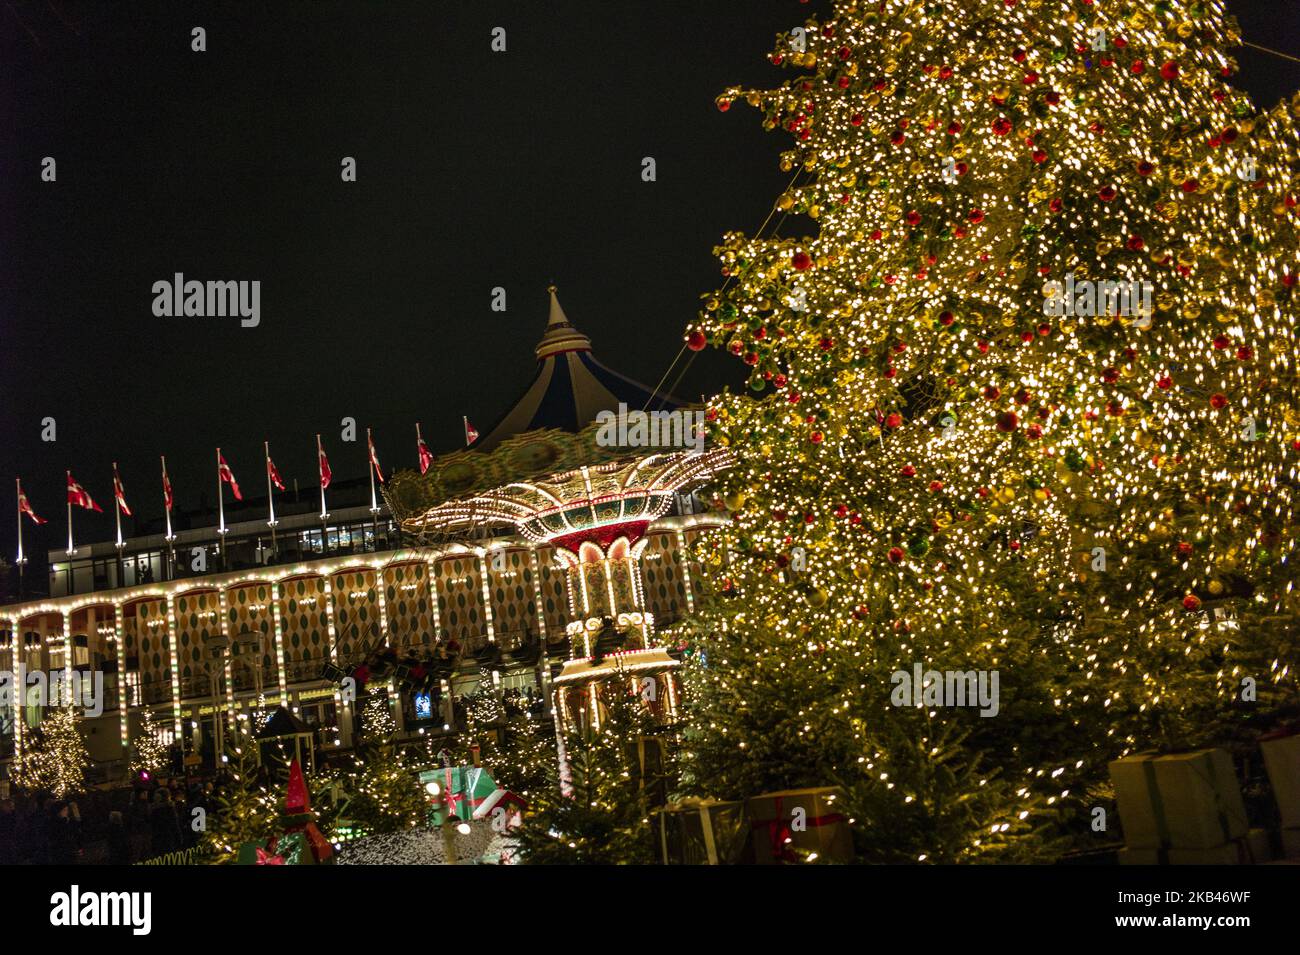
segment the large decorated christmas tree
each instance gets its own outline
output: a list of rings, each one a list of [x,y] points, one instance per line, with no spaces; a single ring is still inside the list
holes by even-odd
[[[850,1],[780,37],[770,59],[795,74],[774,90],[727,90],[718,107],[743,99],[794,141],[780,159],[792,182],[776,201],[773,232],[727,236],[718,251],[725,280],[688,334],[690,348],[723,347],[750,367],[747,392],[718,396],[709,413],[715,439],[735,455],[721,494],[733,523],[709,542],[718,584],[693,637],[686,778],[701,793],[728,797],[829,782],[845,786],[863,855],[877,861],[1037,858],[1059,851],[1049,833],[1085,833],[1090,786],[1105,777],[1105,760],[1137,747],[1196,742],[1198,733],[1274,712],[1296,693],[1284,659],[1295,456],[1290,165],[1295,152],[1256,134],[1251,104],[1227,84],[1236,29],[1218,2],[1104,3],[1081,0]],[[1246,676],[1269,689],[1243,710],[1239,691]]]

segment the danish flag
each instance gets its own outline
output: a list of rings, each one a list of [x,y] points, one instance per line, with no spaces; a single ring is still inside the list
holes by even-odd
[[[165,457],[161,457],[162,471],[162,482],[164,497],[165,509],[170,512],[173,506],[173,495],[166,468],[165,461]]]
[[[114,477],[114,494],[117,505],[125,516],[131,516],[131,512],[125,498],[124,489],[117,470],[116,461],[113,465]]]
[[[376,451],[368,428],[367,433],[368,448],[370,463],[374,468],[376,476],[381,484],[386,483],[378,461]]]
[[[417,446],[419,461],[420,473],[425,474],[433,462],[434,458],[424,442],[420,433],[420,427],[417,422]]]
[[[282,491],[286,489],[271,458],[268,453],[267,458],[267,472],[270,479],[277,488]]]
[[[242,496],[239,487],[231,470],[218,448],[218,465],[219,481],[230,484],[234,498],[238,501],[242,501]]]
[[[97,505],[81,485],[74,479],[69,471],[67,475],[67,500],[69,504],[75,504],[85,509],[91,510],[102,513],[102,508]]]
[[[319,469],[320,475],[320,487],[325,490],[330,486],[332,475],[328,461],[320,441],[320,436],[317,435]]]
[[[20,481],[18,487],[18,506],[20,514],[26,514],[35,523],[39,525],[48,523],[48,521],[38,516],[34,511],[21,487]]]
[[[467,446],[474,443],[479,437],[479,433],[468,420],[467,416],[463,416],[464,426]]]

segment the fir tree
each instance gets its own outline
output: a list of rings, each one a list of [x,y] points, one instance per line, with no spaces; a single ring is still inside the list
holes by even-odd
[[[565,732],[566,763],[563,776],[558,768],[550,770],[550,784],[532,792],[522,826],[513,835],[525,864],[639,864],[657,861],[649,824],[650,801],[642,777],[637,746],[637,737],[653,735],[660,729],[637,694],[625,692],[626,681],[614,678],[603,686],[603,717],[599,730],[589,727]]]
[[[786,238],[727,236],[718,251],[728,283],[709,298],[687,341],[691,348],[723,347],[750,366],[748,391],[712,401],[713,440],[731,449],[735,463],[719,490],[733,521],[703,551],[718,579],[693,638],[685,776],[694,792],[727,797],[833,782],[845,787],[865,858],[943,860],[1051,857],[1058,827],[1089,839],[1081,793],[1104,776],[1106,760],[1232,702],[1234,646],[1202,630],[1203,593],[1230,593],[1233,572],[1281,603],[1280,556],[1295,550],[1289,486],[1296,452],[1273,428],[1264,442],[1242,446],[1243,417],[1270,423],[1292,406],[1268,381],[1293,378],[1285,357],[1294,346],[1293,318],[1259,304],[1277,298],[1258,260],[1251,186],[1231,172],[1257,149],[1246,134],[1250,103],[1223,83],[1236,30],[1217,3],[1164,2],[1156,10],[1059,0],[845,3],[781,40],[771,59],[799,73],[777,89],[727,90],[720,108],[742,97],[795,139],[780,161],[792,184],[776,201]],[[890,683],[919,664],[925,672],[983,671],[1001,677],[998,715],[986,719],[973,707],[899,705]],[[897,827],[881,843],[881,819]]]
[[[145,710],[142,715],[140,731],[132,742],[132,754],[128,771],[134,776],[140,776],[145,774],[154,775],[167,764],[167,754],[158,737],[158,729],[149,710]]]
[[[76,716],[72,706],[66,706],[49,713],[16,756],[9,773],[21,788],[34,792],[42,789],[61,799],[85,791],[85,768],[90,764],[90,756],[76,724]]]
[[[225,773],[215,788],[215,805],[207,811],[203,841],[218,862],[232,862],[237,855],[241,845],[251,842],[264,843],[276,830],[276,824],[281,815],[278,792],[273,789],[269,775],[262,768],[252,747],[244,746],[229,752]]]

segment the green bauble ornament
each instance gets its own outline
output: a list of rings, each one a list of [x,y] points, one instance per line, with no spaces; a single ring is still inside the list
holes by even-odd
[[[924,537],[917,537],[908,542],[908,551],[911,556],[916,557],[921,557],[925,555],[930,548],[930,542],[928,538]]]

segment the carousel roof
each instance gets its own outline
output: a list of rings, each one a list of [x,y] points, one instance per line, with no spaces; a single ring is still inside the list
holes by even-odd
[[[550,290],[550,312],[545,332],[535,351],[539,363],[534,379],[518,401],[471,446],[472,450],[489,451],[511,436],[543,429],[557,429],[574,433],[594,421],[601,411],[617,412],[621,403],[634,410],[674,410],[685,403],[626,377],[600,363],[593,355],[591,340],[568,321],[552,286]]]

